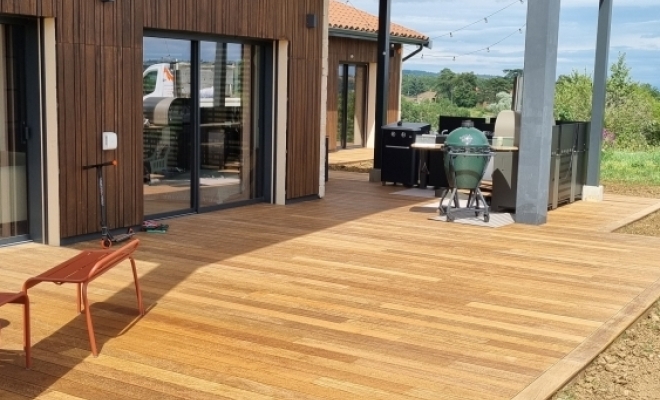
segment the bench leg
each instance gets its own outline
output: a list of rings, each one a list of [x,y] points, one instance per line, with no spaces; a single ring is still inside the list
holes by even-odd
[[[82,286],[82,300],[84,305],[84,309],[86,317],[86,321],[92,354],[96,357],[98,356],[98,352],[96,344],[94,331],[90,309],[87,293],[88,282],[85,282]]]
[[[31,340],[30,317],[30,310],[29,297],[25,293],[23,307],[24,305],[24,342],[26,362],[26,368],[31,369]]]
[[[83,312],[82,308],[81,297],[81,289],[82,291],[81,285],[79,282],[77,285],[77,310],[80,314],[81,313]]]
[[[136,265],[134,260],[133,257],[129,257],[131,264],[134,280],[135,286],[138,305],[139,311],[141,316],[145,315],[144,307],[143,306],[143,302],[141,294],[141,290],[137,274]]]
[[[29,369],[31,368],[31,341],[30,318],[30,311],[29,298],[27,294],[23,294],[23,296],[12,301],[10,303],[23,305],[23,322],[24,344],[24,349],[26,360],[26,368]]]

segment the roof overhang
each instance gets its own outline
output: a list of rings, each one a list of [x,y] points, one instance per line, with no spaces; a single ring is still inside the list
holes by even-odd
[[[340,37],[361,40],[378,41],[378,32],[369,32],[346,29],[334,28],[329,28],[329,36],[334,37]],[[432,47],[432,41],[429,39],[424,39],[405,37],[390,35],[390,43],[396,43],[414,45],[419,45],[431,49]]]

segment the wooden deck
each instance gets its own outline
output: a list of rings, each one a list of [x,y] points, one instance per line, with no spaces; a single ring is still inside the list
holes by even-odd
[[[136,254],[148,315],[138,321],[129,265],[120,265],[90,285],[90,297],[100,351],[98,359],[91,356],[83,316],[76,314],[74,287],[41,284],[32,290],[34,369],[25,371],[21,343],[21,308],[10,304],[0,308],[0,398],[5,399],[343,399],[546,399],[660,297],[660,239],[609,233],[609,229],[630,216],[657,207],[658,200],[608,196],[603,203],[578,202],[551,212],[548,224],[540,227],[516,225],[495,229],[431,221],[422,206],[430,200],[388,194],[401,188],[367,183],[363,175],[332,172],[326,199],[279,207],[266,204],[169,220],[169,234],[139,234],[142,244]],[[29,244],[0,249],[0,290],[16,291],[25,279],[75,254],[77,250]]]
[[[374,152],[373,148],[351,148],[347,149],[344,149],[328,153],[328,161],[329,165],[333,165],[348,164],[360,162],[373,160],[373,156]]]

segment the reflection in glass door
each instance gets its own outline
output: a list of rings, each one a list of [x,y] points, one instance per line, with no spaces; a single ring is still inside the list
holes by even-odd
[[[338,148],[357,147],[364,146],[365,142],[366,133],[367,65],[344,64],[340,64],[339,68],[338,109],[338,125],[337,144]]]
[[[259,124],[261,91],[263,45],[222,41],[206,41],[151,37],[144,37],[143,101],[144,127],[144,214],[151,217],[178,214],[259,198],[264,192],[258,185],[263,179],[263,167],[259,160],[264,152],[260,151],[263,141]]]
[[[192,149],[191,90],[191,73],[192,47],[190,41],[166,38],[158,38],[144,37],[143,86],[143,114],[144,118],[143,139],[144,213],[148,215],[163,214],[193,209],[191,192]]]
[[[23,65],[22,58],[24,49],[17,47],[21,40],[17,36],[21,34],[20,29],[11,25],[0,25],[0,240],[29,234],[28,213],[27,164],[27,139],[24,135],[25,131],[25,92],[22,71]]]
[[[258,46],[239,43],[201,41],[200,46],[200,136],[199,207],[206,207],[256,198],[257,158],[259,143],[258,131],[254,116],[258,114],[254,93],[258,93],[258,74],[254,65],[258,65]]]

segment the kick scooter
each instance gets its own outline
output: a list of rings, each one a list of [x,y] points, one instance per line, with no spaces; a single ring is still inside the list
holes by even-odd
[[[111,247],[113,243],[118,243],[130,239],[134,234],[133,230],[129,228],[126,234],[113,235],[110,231],[107,225],[107,214],[104,196],[103,177],[103,167],[108,166],[117,166],[117,160],[111,161],[82,167],[86,170],[94,168],[96,169],[100,197],[101,217],[101,247],[107,249]]]

